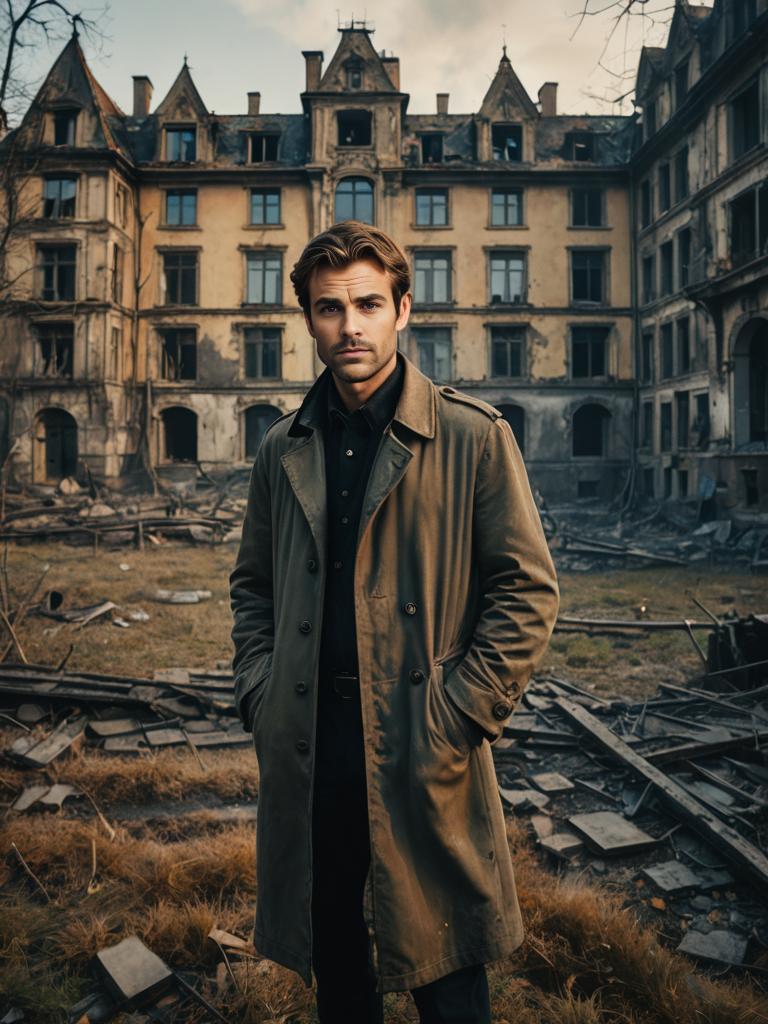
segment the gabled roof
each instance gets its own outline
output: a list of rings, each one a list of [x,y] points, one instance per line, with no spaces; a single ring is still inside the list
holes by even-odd
[[[637,99],[641,101],[656,80],[663,74],[665,51],[663,47],[644,47],[642,47],[636,78],[635,91]]]
[[[348,61],[362,62],[366,84],[365,92],[383,92],[398,94],[398,90],[392,83],[379,55],[374,48],[370,39],[370,30],[363,28],[344,28],[339,30],[341,34],[341,40],[331,60],[322,77],[318,92],[347,92],[346,67]]]
[[[538,111],[513,69],[506,52],[505,45],[497,71],[486,93],[479,111],[479,117],[511,119],[538,117]]]
[[[207,118],[209,113],[195,85],[185,58],[181,69],[165,97],[157,107],[153,114],[163,117],[184,116],[191,116],[198,120],[203,120]]]

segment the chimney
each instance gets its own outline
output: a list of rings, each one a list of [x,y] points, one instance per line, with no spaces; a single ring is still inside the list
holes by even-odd
[[[545,82],[538,91],[538,95],[541,111],[541,115],[546,117],[555,116],[557,112],[557,82]]]
[[[381,59],[386,72],[392,84],[396,90],[400,91],[400,63],[399,58],[392,56],[387,57],[383,56]]]
[[[436,93],[437,113],[440,115],[448,115],[449,93]]]
[[[248,115],[255,116],[259,115],[260,109],[260,99],[261,95],[259,91],[254,91],[247,94],[248,100]]]
[[[322,74],[322,64],[324,57],[323,51],[301,51],[305,59],[306,73],[306,82],[305,91],[310,92],[316,91],[319,87]]]
[[[133,76],[133,116],[137,118],[143,118],[148,116],[153,89],[152,83],[148,76],[140,75],[138,76]]]

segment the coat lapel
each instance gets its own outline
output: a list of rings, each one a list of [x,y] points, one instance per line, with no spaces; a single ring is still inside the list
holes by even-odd
[[[306,440],[281,456],[281,462],[290,484],[306,518],[319,552],[325,552],[327,540],[327,510],[325,464],[322,435],[319,430],[314,430]]]
[[[358,547],[368,525],[383,502],[399,483],[406,471],[413,454],[411,450],[404,444],[388,429],[383,436],[372,467],[363,503],[358,534]]]

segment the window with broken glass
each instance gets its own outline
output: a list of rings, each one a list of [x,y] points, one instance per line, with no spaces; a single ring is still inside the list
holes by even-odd
[[[70,109],[62,109],[54,112],[53,118],[54,124],[54,145],[59,146],[74,146],[76,138],[76,128],[78,111]]]
[[[448,189],[440,189],[417,189],[415,194],[416,204],[416,225],[421,226],[448,226]]]
[[[198,301],[198,253],[194,251],[168,251],[162,254],[163,263],[164,305],[196,305]]]
[[[575,132],[570,135],[569,142],[569,147],[570,151],[569,156],[573,161],[588,162],[593,161],[595,156],[595,140],[594,135],[590,132]]]
[[[571,377],[576,378],[601,378],[607,376],[607,356],[608,336],[610,328],[605,326],[576,326],[571,328]]]
[[[250,221],[251,225],[279,225],[281,218],[281,195],[279,189],[251,189]]]
[[[273,132],[269,133],[254,133],[250,135],[249,142],[249,161],[252,163],[273,162],[278,160],[278,154],[279,134]]]
[[[73,301],[75,297],[76,265],[77,251],[76,245],[65,245],[49,246],[38,246],[38,256],[40,272],[40,297],[46,301]]]
[[[165,159],[169,161],[192,162],[196,160],[196,127],[170,127],[165,129]]]
[[[759,80],[757,77],[731,101],[730,109],[731,115],[731,138],[733,159],[737,159],[759,144],[761,132],[760,116]]]
[[[162,345],[161,349],[162,359],[161,371],[163,379],[170,381],[187,380],[195,380],[197,373],[197,353],[196,332],[194,328],[175,328],[162,331],[161,336]]]
[[[730,252],[733,265],[738,266],[768,252],[768,185],[763,185],[759,188],[750,188],[731,202],[729,210],[730,216]]]
[[[440,133],[430,133],[421,135],[421,158],[423,164],[443,163],[443,135]]]
[[[491,330],[491,378],[520,378],[524,375],[525,328],[517,326],[493,326]]]
[[[48,219],[54,219],[71,218],[75,216],[76,184],[76,179],[67,177],[45,179],[43,193],[44,197],[43,216]]]
[[[492,155],[494,160],[514,162],[520,162],[523,158],[523,149],[522,126],[518,124],[493,124],[491,129]]]
[[[490,255],[490,304],[520,304],[526,302],[527,295],[526,252],[495,252]]]
[[[414,259],[414,302],[420,304],[436,304],[451,302],[451,252],[431,251],[415,252]]]
[[[571,190],[571,227],[602,227],[604,222],[603,218],[604,194],[602,188],[580,187]]]
[[[278,253],[256,252],[248,252],[247,257],[247,279],[246,302],[254,304],[280,304],[282,300],[282,255]]]
[[[281,332],[279,328],[259,327],[249,327],[244,329],[244,371],[246,379],[278,379],[281,374]]]
[[[445,382],[451,380],[451,333],[448,327],[414,327],[411,332],[415,340],[420,371],[434,381]]]
[[[356,109],[337,112],[338,146],[343,147],[366,147],[372,145],[372,112],[365,110]]]
[[[195,226],[197,219],[197,189],[179,189],[166,191],[166,226]]]
[[[491,226],[523,226],[523,189],[493,189],[491,195]]]
[[[606,266],[606,253],[602,250],[573,250],[571,256],[571,291],[573,303],[603,304],[606,300],[605,276]]]
[[[73,374],[73,347],[74,329],[72,323],[48,323],[39,325],[37,329],[38,345],[38,353],[39,357],[36,361],[36,374],[42,376],[72,378]]]

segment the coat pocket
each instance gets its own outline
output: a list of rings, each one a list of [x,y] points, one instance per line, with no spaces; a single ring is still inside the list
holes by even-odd
[[[468,756],[473,748],[482,743],[482,736],[479,729],[452,701],[445,688],[445,674],[443,664],[434,666],[430,679],[430,702],[433,719],[443,739],[455,750],[463,756]]]

